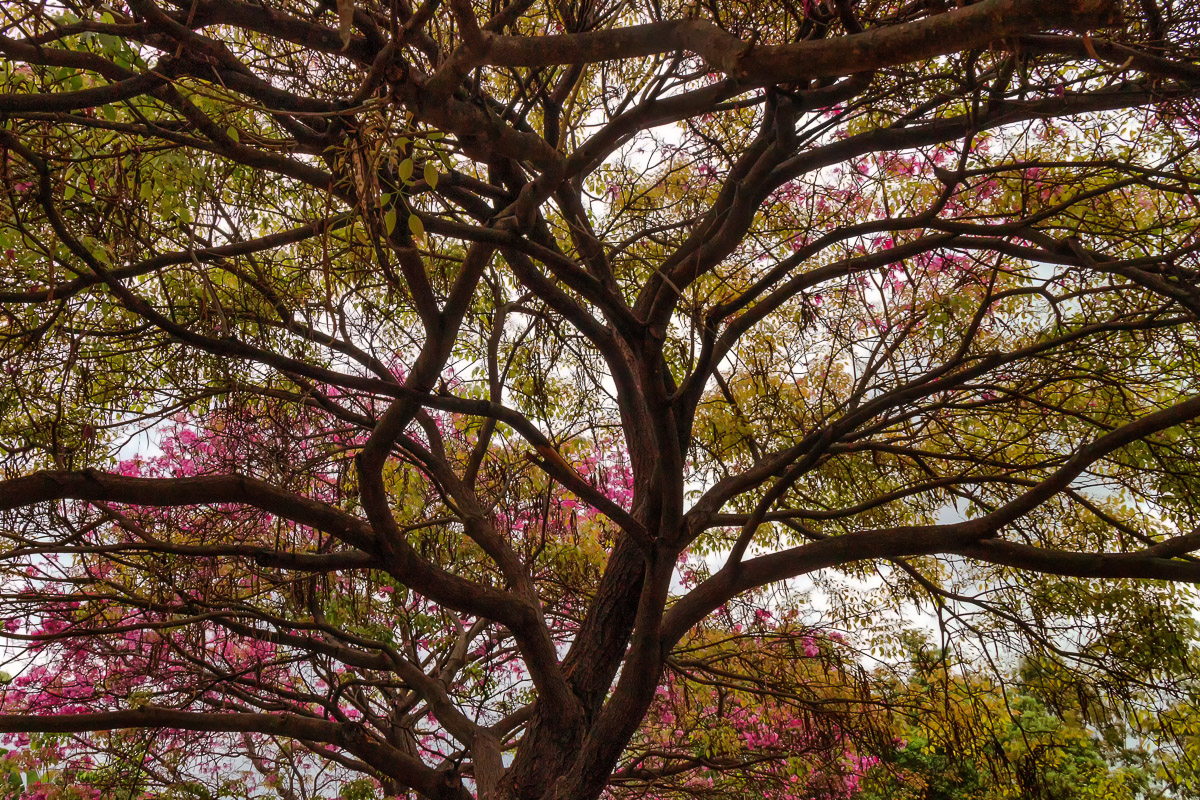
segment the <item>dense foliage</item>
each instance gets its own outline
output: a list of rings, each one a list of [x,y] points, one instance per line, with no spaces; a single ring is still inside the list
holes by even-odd
[[[0,708],[9,794],[65,798],[409,797],[502,800],[617,798],[1084,798],[1185,796],[1200,786],[1194,584],[1200,581],[1200,207],[1200,8],[1194,0],[702,0],[54,0],[12,0],[0,6],[0,616],[6,661]]]

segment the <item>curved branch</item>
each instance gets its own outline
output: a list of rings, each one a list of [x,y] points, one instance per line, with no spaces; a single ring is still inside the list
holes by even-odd
[[[834,39],[756,47],[703,20],[680,20],[640,25],[612,30],[542,37],[494,36],[486,40],[478,63],[499,66],[541,67],[636,58],[682,50],[698,53],[713,69],[718,69],[746,85],[770,85],[846,75],[930,58],[950,52],[976,48],[1012,36],[1050,29],[1068,29],[1082,32],[1117,21],[1115,5],[1105,0],[1073,0],[1048,4],[1035,0],[988,0],[913,22],[883,27]]]
[[[1143,416],[1112,431],[1083,446],[1054,473],[1013,500],[978,519],[940,525],[898,527],[860,532],[833,537],[744,561],[731,563],[687,594],[665,615],[662,630],[663,646],[669,649],[694,625],[731,598],[756,587],[854,561],[944,553],[962,553],[1062,492],[1093,463],[1122,447],[1200,416],[1200,397],[1196,397]],[[1006,557],[1032,565],[1040,563],[1053,564],[1055,559],[1000,542],[979,553],[995,553],[995,558]],[[1120,577],[1152,577],[1143,554],[1134,554],[1139,561],[1128,560],[1123,568],[1145,570],[1145,574],[1129,574]],[[1195,565],[1183,563],[1180,574],[1196,576]],[[1057,561],[1065,568],[1075,562],[1064,556]],[[1104,567],[1117,570],[1110,557]],[[1154,569],[1165,569],[1155,561]],[[1164,561],[1159,555],[1149,557]]]
[[[80,733],[129,728],[167,728],[211,732],[258,733],[334,744],[356,755],[382,772],[431,798],[442,800],[469,800],[469,794],[453,774],[437,771],[415,758],[371,736],[359,725],[338,723],[291,714],[190,712],[149,705],[130,710],[66,715],[44,715],[0,714],[0,732]]]
[[[81,471],[44,471],[21,477],[0,481],[0,510],[10,510],[49,501],[66,499],[162,507],[193,505],[240,504],[254,507],[288,520],[326,532],[365,552],[377,552],[376,538],[368,523],[329,505],[282,490],[262,480],[240,475],[221,475],[179,478],[151,478],[131,477],[90,469]]]

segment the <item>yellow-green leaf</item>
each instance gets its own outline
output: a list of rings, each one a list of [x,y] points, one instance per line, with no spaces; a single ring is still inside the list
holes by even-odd
[[[414,161],[410,158],[405,158],[399,165],[397,169],[398,176],[401,181],[407,182],[412,176],[414,169]]]

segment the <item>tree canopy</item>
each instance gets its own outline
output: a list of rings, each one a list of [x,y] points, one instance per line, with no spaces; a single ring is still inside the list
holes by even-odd
[[[65,763],[68,796],[247,797],[415,797],[464,799],[978,797],[1146,796],[1196,787],[1195,593],[1200,553],[1200,6],[1190,0],[291,0],[12,0],[0,7],[0,458],[0,611],[7,663],[0,712],[14,786],[33,787],[23,769]]]

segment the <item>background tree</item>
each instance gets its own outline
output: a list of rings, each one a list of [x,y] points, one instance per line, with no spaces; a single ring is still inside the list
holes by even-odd
[[[1132,711],[1140,697],[1104,692],[1104,679],[1088,682],[1048,661],[1028,661],[1012,673],[999,675],[956,663],[951,653],[937,651],[913,636],[912,670],[885,690],[886,703],[895,715],[897,744],[880,767],[867,775],[861,798],[1006,798],[1029,797],[1064,800],[1091,798],[1158,798],[1187,795],[1185,785],[1166,774],[1179,753],[1166,749]]]
[[[236,763],[284,799],[338,791],[454,798],[569,798],[740,790],[767,775],[780,796],[843,796],[899,744],[875,745],[866,708],[887,682],[861,661],[906,653],[903,616],[923,608],[967,663],[1049,660],[1077,682],[1144,698],[1142,713],[1187,705],[1189,584],[1200,581],[1197,476],[1200,407],[1196,209],[1200,7],[1182,1],[990,0],[951,8],[940,2],[586,2],[130,0],[118,3],[5,4],[2,8],[0,346],[7,381],[0,401],[5,629],[16,661],[0,727],[93,760],[89,780],[200,797],[261,789],[221,779]],[[843,722],[818,721],[813,706],[837,710]],[[713,742],[691,734],[709,716]]]

